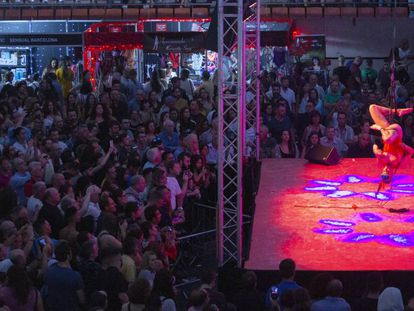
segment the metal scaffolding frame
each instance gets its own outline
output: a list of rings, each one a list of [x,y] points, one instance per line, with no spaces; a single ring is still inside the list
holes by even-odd
[[[250,107],[246,110],[246,78],[257,74],[258,70],[259,60],[255,62],[256,66],[255,70],[249,70],[245,74],[246,62],[251,56],[247,55],[246,43],[260,46],[259,29],[260,18],[258,14],[260,9],[260,1],[254,1],[253,6],[247,7],[244,0],[219,0],[218,5],[218,69],[219,73],[218,94],[218,143],[219,147],[218,166],[217,250],[218,264],[222,266],[230,261],[242,266],[242,233],[243,211],[243,157],[246,153],[245,142],[246,118],[246,112],[255,126],[259,109]],[[237,65],[236,80],[224,78],[225,63],[230,63],[230,55]],[[246,32],[247,28],[244,18],[244,7],[249,10],[247,20],[257,23],[254,35]],[[249,87],[254,97],[258,99],[259,82],[256,76],[254,87]],[[236,112],[236,118],[232,120],[225,118],[230,111]],[[258,153],[258,135],[255,136],[254,151]],[[261,49],[256,49],[258,56]],[[231,90],[235,84],[236,90]],[[260,102],[256,101],[256,106]]]
[[[244,56],[243,63],[245,67],[245,75],[242,80],[247,82],[243,86],[243,94],[249,94],[249,102],[246,102],[245,108],[246,114],[246,125],[247,129],[254,129],[255,133],[255,139],[249,143],[249,147],[244,149],[246,156],[255,156],[258,161],[260,157],[260,141],[259,137],[260,127],[260,82],[259,78],[260,72],[260,0],[256,1],[247,8],[248,12],[245,13],[243,37],[244,35]]]

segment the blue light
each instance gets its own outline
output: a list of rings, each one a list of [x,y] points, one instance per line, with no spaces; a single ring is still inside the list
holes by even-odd
[[[378,222],[383,221],[383,218],[373,213],[361,213],[360,216],[364,221],[371,222]]]
[[[381,243],[391,245],[393,246],[410,247],[414,246],[414,239],[412,235],[400,234],[392,234],[388,235],[380,236],[379,240]]]
[[[323,224],[328,225],[340,227],[348,227],[353,226],[356,224],[352,222],[343,221],[339,220],[325,219],[321,219],[319,222]]]
[[[414,187],[414,184],[396,184],[398,185],[394,185],[397,187]]]
[[[354,176],[348,176],[347,181],[347,182],[352,183],[358,183],[362,181],[362,179],[358,177]]]
[[[360,243],[369,242],[375,240],[376,236],[376,235],[368,233],[353,233],[342,240],[343,242]]]
[[[391,197],[390,197],[385,194],[380,192],[381,193],[371,192],[363,192],[362,194],[367,196],[378,200],[385,201],[391,200]]]
[[[328,181],[318,180],[314,180],[313,182],[318,184],[329,185],[334,186],[338,186],[342,184],[340,182]]]
[[[314,229],[313,231],[317,233],[324,234],[348,234],[352,232],[353,232],[353,230],[349,228],[334,228],[330,229]]]
[[[414,194],[414,190],[397,189],[396,189],[393,189],[390,191],[394,192],[399,193]]]
[[[342,190],[338,190],[334,192],[326,195],[327,197],[336,198],[341,198],[351,196],[356,194],[356,193],[352,191]]]
[[[323,186],[319,187],[306,187],[305,190],[312,191],[336,191],[337,189],[336,187],[330,186]]]

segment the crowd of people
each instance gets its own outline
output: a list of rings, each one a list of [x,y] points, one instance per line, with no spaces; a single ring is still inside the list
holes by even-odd
[[[274,73],[262,72],[261,77],[261,84],[262,112],[260,132],[261,148],[262,157],[281,158],[305,158],[308,151],[319,145],[335,148],[339,155],[352,158],[365,157],[374,157],[373,148],[374,144],[381,145],[381,136],[371,129],[372,121],[369,111],[369,105],[374,104],[395,109],[410,108],[414,107],[414,87],[404,64],[396,67],[394,83],[391,83],[391,74],[390,63],[387,59],[378,73],[372,66],[372,60],[368,59],[364,62],[361,57],[357,57],[346,65],[345,60],[341,55],[338,60],[338,65],[333,71],[329,81],[326,86],[317,71],[312,70],[296,65],[292,76],[285,76],[279,80]],[[403,142],[408,146],[413,147],[413,114],[409,113],[400,119],[396,112],[390,119],[391,123],[399,122],[403,130]]]
[[[160,78],[158,69],[154,71],[150,80],[144,84],[136,82],[137,72],[133,69],[123,69],[109,66],[109,71],[101,72],[102,80],[95,85],[90,72],[84,70],[77,84],[69,59],[52,59],[41,75],[36,73],[32,79],[15,81],[12,71],[6,73],[0,87],[0,153],[0,279],[3,283],[0,302],[5,310],[140,310],[175,310],[174,276],[171,271],[180,253],[177,237],[192,232],[201,220],[197,218],[197,202],[213,203],[216,195],[217,131],[217,117],[214,106],[215,88],[208,72],[203,73],[201,86],[195,87],[189,76],[189,69],[182,69],[180,77]]]
[[[398,287],[386,286],[381,272],[375,272],[367,273],[363,291],[354,299],[348,301],[342,297],[344,292],[344,287],[343,282],[330,273],[324,272],[315,275],[310,281],[307,287],[295,281],[296,266],[294,260],[288,258],[283,260],[279,264],[278,274],[280,278],[280,282],[270,287],[265,294],[257,288],[258,280],[254,271],[246,271],[241,275],[240,289],[235,291],[233,298],[237,306],[237,310],[243,311],[254,310],[260,311],[269,310],[277,311],[281,310],[294,311],[389,311],[409,311],[414,310],[414,298],[408,299],[408,303],[404,304],[402,292]]]
[[[200,85],[196,87],[190,77],[190,70],[183,67],[179,76],[167,75],[165,70],[154,70],[149,80],[143,84],[138,82],[136,69],[119,66],[123,62],[103,65],[96,78],[88,71],[74,73],[67,58],[62,60],[52,59],[41,75],[36,73],[32,79],[15,81],[12,71],[6,73],[0,87],[0,282],[0,300],[3,310],[176,310],[173,267],[181,250],[176,236],[191,232],[197,224],[197,202],[214,202],[217,195],[216,168],[218,156],[217,78],[204,71]],[[357,57],[347,65],[341,56],[328,84],[322,85],[317,71],[308,72],[298,63],[290,76],[279,77],[273,72],[261,72],[261,157],[297,158],[305,156],[308,151],[318,145],[333,146],[344,157],[373,157],[372,146],[376,139],[370,131],[368,104],[388,105],[390,98],[390,65],[387,61],[379,72],[372,68],[372,62]],[[211,273],[206,276],[202,287],[192,293],[189,299],[189,310],[231,310],[235,306],[226,303],[224,297],[214,290],[214,277]],[[396,71],[395,101],[398,108],[414,107],[414,95],[407,72],[403,66]],[[409,114],[402,119],[405,143],[413,147],[413,115]],[[225,118],[236,125],[236,112],[228,108]],[[253,275],[246,275],[246,294],[255,283]],[[225,135],[235,135],[236,127],[229,127]],[[332,287],[337,291],[339,286],[337,281]],[[242,293],[236,303],[246,297]],[[238,310],[248,310],[241,304]]]

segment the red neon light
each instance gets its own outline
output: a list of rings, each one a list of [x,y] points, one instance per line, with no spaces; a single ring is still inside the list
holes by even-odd
[[[200,23],[210,22],[211,20],[211,18],[155,18],[157,19],[149,18],[145,18],[143,19],[142,19],[138,22],[202,22]]]
[[[186,22],[203,23],[210,22],[212,18],[145,18],[134,22],[101,22],[91,25],[85,32],[91,33],[92,32],[121,32],[123,26],[135,26],[138,32],[143,32],[145,22],[158,22],[162,23],[171,22]],[[96,87],[95,78],[95,67],[97,59],[99,59],[99,53],[106,51],[111,51],[114,49],[124,50],[143,49],[143,44],[130,44],[120,45],[115,43],[111,44],[107,44],[99,46],[85,46],[83,57],[84,59],[85,69],[90,71],[91,75],[91,80],[95,88]]]
[[[271,22],[286,23],[293,24],[293,19],[289,18],[275,18],[265,17],[261,17],[261,22]]]
[[[110,27],[110,32],[117,33],[123,32],[122,31],[122,27],[117,26],[115,27]]]

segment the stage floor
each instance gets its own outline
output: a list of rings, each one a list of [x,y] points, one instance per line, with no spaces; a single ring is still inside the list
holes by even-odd
[[[344,159],[340,164],[333,166],[325,166],[309,163],[300,159],[266,159],[262,162],[260,187],[257,195],[249,259],[244,266],[248,269],[259,270],[277,270],[280,259],[291,258],[296,261],[298,270],[322,270],[326,271],[349,270],[414,270],[414,161],[412,160],[399,169],[391,186],[376,195],[381,169],[377,164],[376,159]],[[389,208],[398,209],[407,208],[411,211],[404,213],[390,213]]]

